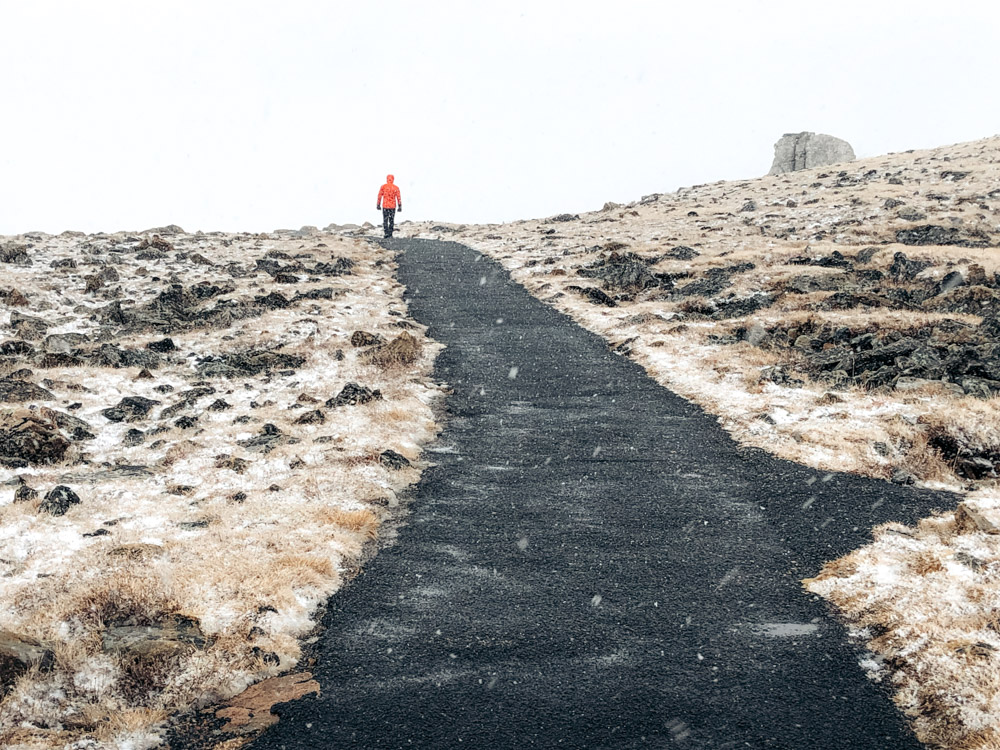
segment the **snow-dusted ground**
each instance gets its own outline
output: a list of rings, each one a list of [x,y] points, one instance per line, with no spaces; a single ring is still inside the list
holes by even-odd
[[[795,277],[842,273],[838,269],[788,264],[793,256],[828,257],[837,250],[852,257],[865,246],[876,249],[868,268],[887,272],[897,251],[931,264],[917,279],[940,279],[948,272],[980,265],[989,277],[1000,271],[997,249],[896,245],[895,231],[931,223],[995,237],[1000,233],[1000,137],[932,150],[891,155],[762,179],[696,186],[597,211],[498,225],[404,224],[406,235],[461,241],[499,260],[522,285],[643,365],[654,379],[713,413],[736,440],[820,469],[846,471],[882,478],[911,475],[920,485],[965,493],[971,502],[988,508],[1000,500],[995,475],[971,484],[928,444],[928,435],[938,430],[984,452],[1000,450],[1000,415],[996,399],[976,400],[940,383],[893,391],[831,386],[792,369],[789,375],[805,383],[788,386],[763,377],[769,367],[788,364],[789,353],[755,345],[772,327],[812,321],[861,329],[904,330],[949,319],[975,324],[981,319],[973,314],[857,307],[833,311],[818,305],[833,292],[784,294],[770,307],[721,321],[686,313],[777,289]],[[877,655],[865,665],[891,680],[898,701],[923,741],[946,748],[1000,748],[1000,627],[995,616],[1000,609],[1000,550],[995,539],[973,523],[956,524],[951,512],[909,529],[893,526],[877,530],[874,543],[827,567],[808,587],[831,601]],[[651,258],[650,271],[704,278],[709,269],[750,261],[756,267],[733,275],[733,285],[714,298],[681,299],[646,291],[611,308],[594,304],[570,288],[601,285],[576,273],[613,250]],[[687,260],[668,256],[678,245],[693,248],[699,255]],[[910,208],[925,217],[908,219],[898,214]]]
[[[140,349],[169,335],[177,347],[143,378],[138,367],[50,366],[4,361],[1,377],[25,365],[54,398],[0,408],[61,411],[84,421],[95,437],[74,442],[65,461],[0,473],[0,628],[50,644],[57,662],[53,671],[29,671],[0,702],[0,742],[5,747],[139,748],[155,745],[167,715],[233,696],[253,682],[294,667],[323,602],[358,568],[366,544],[379,536],[381,523],[398,512],[398,495],[421,474],[420,451],[438,430],[431,410],[441,391],[428,377],[438,347],[408,318],[390,253],[363,241],[328,235],[163,235],[174,246],[159,258],[139,259],[136,249],[141,234],[0,237],[0,245],[26,244],[31,266],[3,262],[3,289],[16,289],[27,298],[27,307],[0,306],[0,342],[21,338],[9,328],[12,313],[41,317],[49,326],[45,334],[76,332],[88,335],[81,349],[95,348],[109,335],[97,312],[117,298],[125,310],[138,309],[176,282],[188,290],[201,281],[224,288],[204,306],[226,299],[248,300],[276,292],[287,298],[330,287],[330,298],[303,299],[221,327],[180,326],[172,330],[121,330],[111,342],[124,349]],[[210,643],[147,663],[102,647],[101,634],[110,626],[156,624],[179,616],[194,619]],[[207,375],[197,368],[206,357],[261,349],[305,358],[302,365],[228,377]],[[380,335],[386,341],[408,332],[423,345],[417,362],[384,367],[369,364],[350,338],[357,329]],[[132,423],[110,421],[100,412],[133,395],[160,401],[146,418]],[[82,500],[61,517],[38,511],[41,497],[59,483],[70,486]],[[382,392],[382,399],[356,405],[324,406],[350,381]],[[314,275],[313,266],[342,258],[355,261],[349,275]],[[275,280],[254,265],[266,256],[299,271]],[[95,292],[85,292],[85,277],[110,267],[120,277]],[[261,435],[265,425],[274,425],[281,435],[268,452],[246,442]],[[396,470],[378,459],[388,449],[414,462]],[[20,481],[41,493],[34,501],[12,501]],[[195,387],[207,389],[185,406],[163,414]],[[39,338],[31,343],[39,353],[59,348],[58,340]],[[145,432],[141,445],[122,444],[130,428]],[[323,419],[296,425],[297,418],[318,409]],[[77,268],[52,265],[71,258]]]

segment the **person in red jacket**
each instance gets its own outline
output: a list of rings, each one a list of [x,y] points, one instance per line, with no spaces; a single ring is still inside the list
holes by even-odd
[[[377,210],[382,210],[383,214],[383,225],[385,238],[391,238],[394,230],[394,220],[396,211],[402,211],[401,193],[399,189],[394,183],[394,176],[390,173],[386,178],[386,182],[380,189],[378,193],[377,204]]]

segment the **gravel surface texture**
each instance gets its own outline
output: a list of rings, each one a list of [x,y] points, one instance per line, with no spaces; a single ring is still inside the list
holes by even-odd
[[[606,343],[532,297],[495,263],[456,243],[397,239],[387,245],[397,251],[413,317],[448,348],[437,358],[435,376],[455,390],[447,401],[449,418],[412,498],[409,523],[352,584],[331,600],[315,673],[323,694],[276,708],[283,720],[254,743],[255,748],[656,747],[717,748],[919,748],[883,687],[869,682],[857,662],[862,655],[823,603],[803,590],[799,580],[817,574],[822,564],[867,542],[873,526],[890,520],[911,523],[955,498],[845,474],[827,474],[738,447],[710,416],[649,379],[639,366],[608,351]]]

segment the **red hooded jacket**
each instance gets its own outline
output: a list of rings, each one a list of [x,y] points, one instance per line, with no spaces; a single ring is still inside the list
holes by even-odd
[[[386,178],[386,183],[380,189],[378,193],[378,200],[377,204],[382,208],[391,209],[401,208],[401,194],[399,188],[394,185],[394,176],[390,174]]]

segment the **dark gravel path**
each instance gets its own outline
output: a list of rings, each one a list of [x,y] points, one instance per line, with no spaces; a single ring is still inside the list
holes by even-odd
[[[496,264],[457,244],[395,239],[413,313],[446,346],[435,373],[455,389],[447,404],[452,416],[412,501],[412,514],[396,545],[383,551],[350,586],[331,600],[316,676],[324,694],[278,708],[283,721],[254,744],[256,748],[451,748],[464,747],[892,749],[918,747],[883,689],[866,681],[842,629],[798,583],[824,562],[866,542],[871,527],[887,520],[912,521],[953,499],[845,475],[827,475],[736,446],[712,418],[649,379],[636,364],[609,353],[603,341],[534,299]]]

